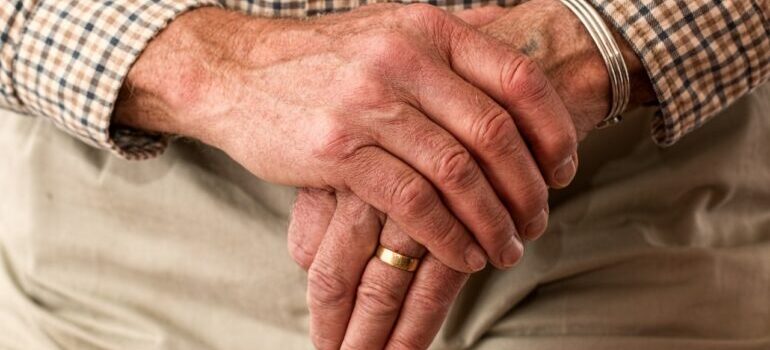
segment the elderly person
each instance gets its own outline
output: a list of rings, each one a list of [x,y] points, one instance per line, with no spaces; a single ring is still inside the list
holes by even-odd
[[[770,8],[763,1],[692,2],[539,0],[497,8],[472,1],[434,4],[449,10],[474,9],[451,14],[433,6],[324,1],[127,0],[123,1],[15,0],[1,9],[0,103],[8,109],[0,120],[4,170],[0,179],[6,198],[0,206],[0,346],[15,349],[297,348],[346,349],[436,349],[577,348],[765,349],[770,345],[770,243],[767,233],[770,198],[767,130],[770,90],[762,85],[770,76]],[[292,187],[301,187],[288,237],[289,253],[308,273],[294,267],[285,251]],[[62,134],[41,118],[20,118],[24,114],[45,117],[86,143]],[[644,134],[643,120],[651,118],[653,141],[671,148],[659,149]],[[647,104],[617,126],[618,114]],[[279,17],[303,17],[343,11],[306,20]]]

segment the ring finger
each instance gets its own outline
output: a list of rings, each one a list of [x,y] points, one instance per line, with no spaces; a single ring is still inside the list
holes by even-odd
[[[338,349],[345,333],[354,303],[356,289],[362,273],[377,244],[381,226],[377,211],[351,194],[337,194],[337,208],[326,233],[308,271],[308,306],[310,310],[310,335],[317,349]]]
[[[363,273],[357,294],[356,301],[343,342],[342,349],[382,349],[387,342],[392,328],[398,318],[400,310],[415,272],[403,270],[387,264],[375,256],[370,259]],[[420,257],[424,255],[425,249],[402,232],[392,220],[387,220],[383,228],[380,238],[380,245],[397,253],[411,257]]]

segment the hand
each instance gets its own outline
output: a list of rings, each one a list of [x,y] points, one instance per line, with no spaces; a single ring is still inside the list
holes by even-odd
[[[300,189],[293,208],[288,237],[290,254],[301,267],[308,271],[308,304],[311,313],[310,330],[311,338],[318,349],[378,349],[385,348],[420,349],[427,348],[438,331],[453,301],[467,279],[468,274],[453,270],[429,255],[423,258],[417,272],[405,272],[386,265],[372,256],[378,242],[389,248],[413,257],[423,257],[424,248],[412,240],[383,215],[353,196],[335,194],[320,190]],[[497,17],[497,11],[490,7],[474,11],[462,11],[467,15],[466,22],[480,24]]]
[[[428,253],[422,260],[416,272],[406,272],[385,264],[372,256],[378,242],[384,246],[410,256],[423,256],[424,248],[414,241],[383,215],[351,194],[334,194],[318,190],[301,190],[294,208],[290,231],[290,243],[293,256],[304,268],[308,269],[308,305],[311,311],[310,332],[312,340],[318,349],[426,349],[438,331],[453,301],[469,275],[456,271],[441,263]],[[303,252],[302,247],[307,244],[302,240],[313,240],[323,237],[316,252]],[[327,225],[319,226],[319,222]]]
[[[317,308],[311,308],[312,324],[320,324],[311,330],[315,340],[324,334],[332,334],[326,342],[342,341],[340,328],[349,327],[343,341],[347,348],[381,348],[387,341],[388,347],[415,349],[426,348],[439,328],[450,304],[467,278],[466,274],[455,272],[440,264],[423,265],[417,273],[417,282],[410,288],[410,275],[386,266],[375,259],[371,261],[362,276],[362,268],[335,262],[331,253],[319,253],[318,261],[323,261],[310,271],[311,285],[309,299]],[[486,25],[485,30],[505,40],[515,39],[512,44],[529,51],[544,65],[570,107],[575,122],[579,125],[579,138],[584,137],[609,110],[609,89],[606,70],[591,40],[575,26],[583,26],[566,9],[556,2],[533,1],[529,6],[522,5],[512,10],[490,7],[458,13],[464,20]],[[299,264],[308,269],[313,263],[320,237],[324,235],[336,204],[333,195],[321,192],[301,191],[298,196],[289,233],[290,253]],[[651,100],[654,96],[638,60],[630,51],[624,41],[620,41],[633,77],[634,93],[632,105]],[[312,280],[324,279],[329,267],[354,270],[353,276],[361,276],[358,297],[352,307],[355,294],[351,289],[355,282],[349,281],[332,289],[327,285],[315,289]],[[380,239],[383,245],[407,254],[418,254],[421,250],[402,238],[386,223]],[[330,292],[343,307],[318,310]],[[334,213],[338,235],[344,217]],[[370,243],[367,257],[362,255],[361,260],[371,256],[374,243]],[[400,311],[401,315],[393,328],[394,314]],[[393,304],[406,298],[403,308]],[[570,61],[583,64],[577,67],[565,64]],[[333,249],[334,244],[327,244],[320,250]],[[559,48],[559,52],[548,52],[544,48]],[[318,322],[326,319],[338,319],[333,323]],[[371,238],[369,234],[356,236],[360,239]],[[351,247],[343,246],[336,249],[347,250]],[[429,256],[422,264],[432,262]],[[549,37],[543,33],[559,33]],[[319,328],[325,332],[319,336]],[[349,322],[338,322],[349,318]]]
[[[580,141],[608,114],[610,108],[611,94],[608,71],[595,44],[582,24],[575,15],[557,0],[533,0],[509,9],[485,10],[483,15],[487,17],[498,16],[479,27],[483,32],[500,40],[528,55],[541,66],[570,112]],[[624,38],[617,33],[613,33],[622,53],[630,73],[632,94],[628,109],[632,109],[642,104],[654,102],[656,98],[647,74],[641,62]]]
[[[460,271],[476,271],[484,267],[485,256],[474,241],[482,246],[493,265],[511,267],[522,254],[522,245],[516,233],[516,226],[531,236],[543,231],[547,218],[547,182],[562,187],[574,176],[575,133],[568,112],[543,74],[530,59],[481,34],[444,11],[425,5],[382,5],[308,21],[256,19],[216,9],[198,9],[178,18],[149,45],[132,69],[116,110],[115,122],[139,128],[194,137],[223,150],[259,177],[276,183],[346,192],[350,191],[385,214],[444,263]],[[515,114],[524,135],[520,135],[509,113]],[[528,142],[535,151],[537,163],[526,146]]]

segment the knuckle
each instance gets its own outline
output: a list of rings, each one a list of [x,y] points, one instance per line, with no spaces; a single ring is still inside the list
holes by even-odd
[[[461,146],[452,146],[446,148],[438,159],[436,173],[437,181],[442,187],[456,191],[462,191],[467,189],[478,179],[480,172],[470,154]]]
[[[523,222],[529,222],[528,220],[534,218],[547,205],[548,197],[548,190],[542,178],[533,180],[525,187],[525,191],[518,197],[523,204],[519,211],[520,212],[519,216],[527,220],[523,220]]]
[[[450,293],[451,288],[433,288],[429,289],[425,288],[414,288],[410,293],[410,305],[423,314],[440,313],[449,309],[454,299],[453,293]]]
[[[328,338],[328,336],[322,332],[311,332],[311,339],[314,345],[317,350],[333,350],[337,349],[337,343],[332,339]]]
[[[432,191],[429,184],[418,175],[410,172],[408,175],[401,176],[394,188],[391,198],[392,204],[406,214],[412,217],[420,217],[430,209],[433,205],[434,200],[432,195]]]
[[[459,230],[457,229],[460,223],[454,219],[447,230],[437,226],[431,233],[430,240],[430,244],[435,251],[460,251],[462,250],[457,248],[463,248],[467,242],[464,241],[464,237],[462,234],[458,234]]]
[[[438,7],[422,3],[414,3],[404,7],[402,10],[408,26],[420,29],[422,34],[432,41],[442,54],[447,54],[451,46],[451,42],[459,40],[464,40],[464,33],[467,31],[457,30],[463,28],[457,25],[458,21],[448,14],[448,12]],[[448,57],[442,57],[446,60]]]
[[[410,40],[408,35],[398,30],[389,30],[374,34],[366,38],[366,43],[365,43],[367,55],[372,61],[368,62],[367,66],[376,71],[389,71],[412,67],[413,63],[418,62],[420,55],[414,44],[414,40]]]
[[[292,212],[295,213],[299,211],[308,211],[319,205],[323,205],[330,202],[332,203],[336,200],[334,193],[323,189],[321,189],[302,187],[297,189],[296,198]]]
[[[399,310],[402,302],[401,298],[401,294],[396,291],[399,289],[392,286],[388,286],[385,282],[373,279],[364,279],[358,289],[357,302],[358,306],[360,306],[362,311],[371,317],[388,317],[396,314]]]
[[[337,164],[346,162],[355,156],[361,148],[366,145],[364,135],[351,132],[351,128],[347,127],[344,123],[332,120],[328,129],[319,140],[313,153],[317,158]]]
[[[369,43],[368,49],[372,50],[373,53],[382,53],[387,54],[406,48],[411,48],[412,45],[407,34],[397,29],[390,29],[386,30],[379,30],[364,39]]]
[[[522,162],[530,152],[524,140],[518,135],[512,139],[510,144],[508,147],[508,152],[512,155],[516,156]]]
[[[577,141],[577,137],[573,127],[560,127],[551,132],[541,134],[546,148],[546,152],[551,154],[554,162],[558,162],[569,156],[576,151],[578,142]]]
[[[309,307],[333,307],[341,305],[348,299],[351,284],[346,280],[334,269],[323,263],[318,262],[311,265],[308,277],[308,291],[310,299]]]
[[[339,196],[340,199],[337,205],[335,214],[341,216],[341,221],[354,227],[364,226],[366,222],[367,214],[371,207],[356,196],[350,193],[341,193]]]
[[[296,241],[296,238],[290,238],[288,246],[289,253],[292,258],[302,269],[307,270],[311,266],[314,256],[303,247],[300,243]]]
[[[423,3],[414,3],[403,7],[402,12],[407,18],[421,22],[435,23],[436,22],[445,19],[447,15],[445,11],[435,6],[430,5]]]
[[[395,350],[417,350],[426,348],[422,340],[415,339],[402,336],[394,336],[389,340],[388,349]]]
[[[548,196],[548,189],[542,178],[537,178],[528,188],[529,194],[524,196],[529,202],[533,203],[533,207],[537,208],[535,214],[536,214],[547,204]]]
[[[572,123],[568,123],[568,125],[565,125],[559,128],[553,133],[553,137],[557,139],[555,142],[559,148],[559,149],[571,154],[576,151],[578,143],[577,133]]]
[[[392,130],[409,130],[414,128],[414,123],[415,117],[422,118],[422,116],[416,115],[414,107],[403,101],[395,102],[381,108],[384,113],[378,117],[378,121],[383,129]]]
[[[533,101],[539,101],[544,99],[549,92],[550,87],[547,78],[535,61],[525,55],[520,55],[506,62],[503,66],[501,77],[501,85],[506,95],[515,96],[518,98]]]
[[[349,106],[357,107],[365,110],[377,108],[397,101],[393,95],[392,89],[382,77],[386,74],[380,72],[382,65],[367,64],[362,70],[349,79],[347,83],[347,87],[344,94],[341,94],[341,101]]]
[[[475,125],[473,125],[478,146],[483,152],[492,152],[495,154],[504,154],[510,151],[512,142],[516,136],[516,128],[512,119],[508,113],[497,105],[492,105],[485,109],[483,114],[474,120]]]
[[[494,241],[499,241],[501,245],[505,241],[500,241],[506,239],[510,234],[514,228],[513,221],[509,214],[506,210],[502,208],[498,210],[490,210],[489,220],[482,220],[479,225],[480,232],[475,234],[477,236],[482,235]]]

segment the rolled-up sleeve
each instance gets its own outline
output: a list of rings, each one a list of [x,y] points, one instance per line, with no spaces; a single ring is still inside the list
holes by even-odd
[[[630,44],[640,58],[646,69],[657,95],[660,109],[652,125],[653,137],[657,143],[664,146],[673,144],[684,135],[700,126],[737,99],[768,80],[770,76],[770,11],[768,0],[734,0],[730,1],[700,0],[677,1],[671,0],[590,0],[594,5]]]
[[[147,158],[162,152],[167,142],[167,136],[110,127],[110,116],[123,80],[135,60],[149,41],[171,20],[185,11],[200,6],[221,6],[254,15],[277,17],[302,17],[315,12],[313,2],[304,3],[298,0],[125,0],[121,1],[75,0],[8,0],[0,9],[0,107],[49,118],[68,132],[95,146],[108,149],[125,158]],[[683,1],[653,0],[589,0],[627,40],[640,58],[651,80],[659,101],[659,112],[652,125],[654,139],[661,145],[670,145],[705,122],[729,104],[770,78],[770,11],[767,0],[742,0],[726,1],[704,0]],[[320,12],[342,12],[350,8],[335,5]]]
[[[219,6],[218,0],[126,0],[122,1],[80,0],[8,0],[0,10],[0,32],[2,43],[0,50],[0,106],[32,115],[46,117],[71,134],[94,146],[111,150],[122,157],[136,159],[151,157],[161,152],[166,144],[166,136],[123,129],[110,128],[110,120],[120,87],[130,68],[149,41],[175,17],[187,10],[202,6]]]

